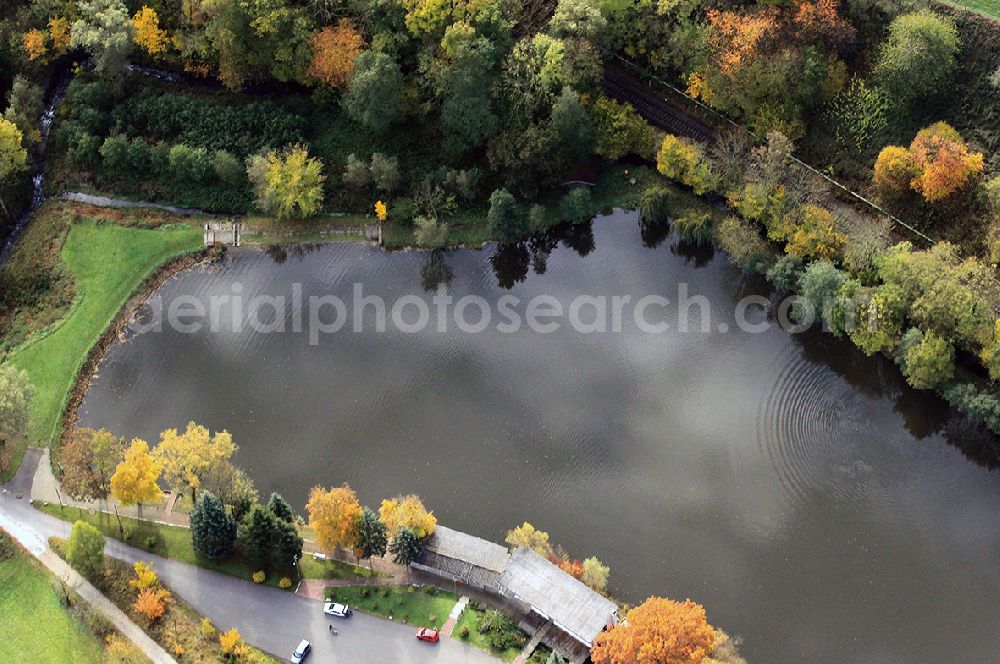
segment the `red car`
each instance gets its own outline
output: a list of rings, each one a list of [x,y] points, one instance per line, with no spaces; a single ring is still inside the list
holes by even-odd
[[[416,637],[420,640],[432,643],[438,643],[440,636],[439,631],[427,628],[420,628],[416,633]]]

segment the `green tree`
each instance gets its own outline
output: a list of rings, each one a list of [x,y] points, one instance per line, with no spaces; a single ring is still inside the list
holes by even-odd
[[[272,560],[276,537],[279,533],[279,521],[272,512],[259,504],[253,506],[245,516],[238,530],[239,547],[244,557],[256,568],[262,568],[268,565]]]
[[[607,586],[607,582],[610,572],[610,568],[602,563],[597,557],[591,557],[583,560],[583,575],[581,579],[583,582],[598,592],[604,592]]]
[[[350,77],[348,88],[342,99],[343,106],[350,117],[378,134],[382,134],[403,116],[403,102],[404,80],[401,70],[395,60],[384,53],[371,50],[361,53],[355,60],[355,65]]]
[[[131,50],[133,26],[126,7],[122,0],[82,0],[78,5],[79,18],[71,25],[71,43],[74,48],[83,47],[94,57],[95,70],[104,76],[116,82],[120,80],[126,69],[128,56]]]
[[[22,136],[21,132],[14,123],[4,118],[0,118],[0,187],[6,184],[10,177],[24,170],[27,163],[27,152],[22,144]],[[1,195],[0,194],[0,207],[5,217],[11,216]]]
[[[29,417],[29,407],[34,391],[29,381],[27,372],[16,368],[12,363],[0,364],[0,472],[5,471],[9,465],[12,452],[10,446],[21,442],[25,438]]]
[[[422,546],[418,537],[410,528],[401,528],[393,538],[389,546],[389,550],[393,555],[393,561],[399,564],[408,566],[419,557],[422,551]]]
[[[21,75],[16,75],[7,97],[8,105],[3,117],[14,124],[22,134],[22,139],[28,143],[36,143],[40,136],[39,124],[43,106],[43,92],[40,86],[34,84],[28,79]]]
[[[234,547],[237,534],[237,526],[235,521],[227,512],[221,500],[209,491],[203,491],[200,495],[193,511],[190,516],[190,525],[193,547],[195,551],[209,558],[214,559],[224,558],[231,553]]]
[[[355,543],[355,553],[359,559],[369,559],[370,564],[371,558],[384,556],[387,550],[387,530],[386,526],[372,509],[365,507],[357,519]]]
[[[67,560],[71,566],[92,582],[98,582],[104,570],[104,550],[105,538],[95,527],[83,521],[78,520],[73,524],[69,538],[66,545],[66,552]]]
[[[214,171],[212,156],[205,147],[190,147],[179,142],[170,148],[168,158],[169,167],[174,178],[181,182],[194,182],[198,183],[206,181]]]
[[[310,157],[305,147],[296,145],[280,152],[272,151],[264,155],[255,155],[248,160],[247,173],[256,193],[256,205],[262,212],[282,218],[306,218],[314,215],[320,211],[324,194],[323,184],[325,180],[322,163],[318,158]]]
[[[267,509],[273,513],[280,520],[290,523],[295,522],[295,514],[290,504],[277,492],[273,492],[270,496],[267,505]]]
[[[560,202],[561,212],[565,219],[576,222],[584,220],[591,216],[593,206],[591,193],[589,188],[584,186],[572,189],[563,196]]]
[[[607,27],[607,21],[601,11],[599,4],[596,0],[558,0],[555,11],[549,25],[549,31],[553,36],[561,38],[578,38],[593,41],[598,40]]]
[[[370,165],[370,172],[372,181],[376,189],[384,193],[390,193],[397,189],[401,181],[398,157],[392,156],[387,156],[381,153],[377,152],[372,154]]]
[[[566,85],[553,105],[550,122],[558,139],[558,144],[563,152],[567,161],[574,162],[587,158],[593,151],[596,132],[589,114],[580,102],[578,94],[570,87]]]
[[[911,328],[902,337],[897,355],[897,359],[908,382],[914,387],[920,389],[932,389],[950,380],[954,374],[954,346],[932,332],[925,333],[916,328]]]
[[[277,528],[274,539],[274,546],[271,553],[271,563],[281,569],[285,569],[295,564],[302,556],[303,541],[294,524],[278,519],[276,523]]]
[[[801,300],[794,303],[791,312],[792,317],[800,323],[822,322],[828,329],[836,333],[840,331],[836,315],[838,292],[846,280],[846,276],[834,265],[828,261],[817,261],[809,264],[799,280],[799,288]]]
[[[957,62],[960,40],[956,27],[951,21],[928,10],[901,15],[890,24],[888,38],[880,45],[873,77],[896,98],[907,104],[941,94],[951,82]]]
[[[510,243],[515,242],[525,235],[529,230],[526,216],[522,214],[516,200],[512,194],[505,189],[497,189],[490,195],[490,206],[487,216],[487,221],[494,235],[504,243]]]

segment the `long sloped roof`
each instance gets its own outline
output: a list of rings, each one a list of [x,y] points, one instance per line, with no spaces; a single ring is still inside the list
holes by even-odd
[[[508,564],[500,579],[502,587],[550,619],[560,628],[590,647],[595,637],[608,625],[610,618],[617,610],[616,604],[565,572],[545,558],[527,548],[517,548],[512,553]]]
[[[441,556],[468,563],[472,565],[498,573],[502,573],[507,566],[510,555],[506,547],[462,532],[438,525],[433,534],[424,545],[424,549]]]

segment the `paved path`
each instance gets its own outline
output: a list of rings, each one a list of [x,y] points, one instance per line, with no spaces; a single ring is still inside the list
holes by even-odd
[[[441,632],[442,636],[447,637],[451,636],[458,621],[468,604],[470,600],[467,596],[462,596],[457,602],[450,613],[448,618],[442,627]]]
[[[222,630],[237,627],[247,642],[284,659],[291,654],[300,639],[305,638],[314,643],[314,652],[307,664],[426,664],[496,664],[496,659],[464,642],[454,639],[443,639],[437,644],[427,644],[416,640],[414,628],[358,612],[348,619],[329,618],[324,615],[320,603],[283,590],[264,586],[150,554],[110,539],[106,546],[106,554],[130,563],[140,560],[150,561],[165,584]],[[25,500],[16,500],[13,490],[0,495],[0,518],[24,532],[31,531],[41,547],[50,536],[68,537],[70,524],[36,510]],[[20,478],[6,488],[18,488],[23,492],[31,482]],[[332,635],[327,628],[332,623],[339,629],[339,636]],[[37,463],[41,453],[33,453],[29,465]]]
[[[61,195],[62,199],[74,202],[89,204],[101,207],[116,208],[145,208],[161,210],[174,214],[188,216],[206,214],[202,210],[195,208],[189,208],[166,205],[142,201],[137,201],[83,193],[79,192],[68,192]]]
[[[21,473],[6,488],[7,494],[0,493],[0,526],[16,539],[57,577],[76,592],[85,601],[114,625],[124,636],[132,641],[155,664],[176,664],[175,660],[124,613],[87,580],[80,575],[48,547],[47,541],[37,531],[2,508],[4,502],[19,501],[23,507],[27,498],[25,483],[30,476],[30,471],[41,455],[35,454],[26,454],[21,467],[29,472]],[[22,499],[15,498],[19,494],[23,495]]]

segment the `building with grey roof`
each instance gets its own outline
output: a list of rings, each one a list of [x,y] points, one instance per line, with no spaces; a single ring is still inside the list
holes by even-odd
[[[421,556],[412,566],[417,569],[480,589],[495,593],[499,592],[498,582],[501,574],[506,568],[511,555],[507,548],[493,542],[439,525],[424,544]]]
[[[564,571],[544,557],[527,548],[517,548],[512,553],[509,561],[499,580],[500,593],[529,607],[530,611],[551,622],[557,628],[589,648],[598,634],[617,623],[617,605],[613,602]]]

